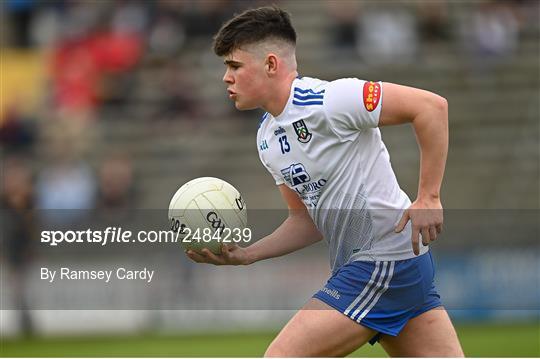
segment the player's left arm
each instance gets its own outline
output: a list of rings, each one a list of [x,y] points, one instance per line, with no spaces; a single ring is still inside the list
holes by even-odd
[[[422,234],[422,241],[425,246],[435,240],[442,229],[443,219],[443,212],[440,197],[440,190],[445,168],[448,149],[448,104],[445,98],[425,90],[388,83],[383,83],[383,97],[382,108],[379,120],[379,126],[396,125],[406,123],[412,123],[420,149],[420,172],[417,198],[405,212],[396,228],[396,232],[402,231],[409,220],[411,220],[412,228],[412,241],[414,253],[419,255],[419,234]]]

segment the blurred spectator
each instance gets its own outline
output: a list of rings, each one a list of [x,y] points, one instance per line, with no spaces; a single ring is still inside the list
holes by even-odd
[[[90,38],[66,39],[60,41],[53,54],[52,62],[53,97],[55,106],[59,111],[76,112],[91,112],[97,104],[98,98],[100,74],[97,62],[91,52],[91,42]]]
[[[200,1],[195,1],[185,2],[185,10],[183,13],[183,22],[185,23],[186,35],[187,39],[192,40],[196,40],[201,38],[206,41],[212,37],[233,12],[233,3],[229,0],[202,0]]]
[[[71,126],[77,125],[68,120],[62,121],[58,120],[51,124],[52,128],[48,128],[49,137],[45,139],[46,154],[47,158],[42,169],[39,173],[36,185],[36,202],[38,209],[47,210],[42,212],[44,220],[47,224],[68,225],[82,219],[88,214],[86,210],[93,209],[95,205],[97,187],[94,174],[88,163],[81,159],[80,134],[78,128],[72,131]]]
[[[137,64],[142,55],[143,47],[143,31],[145,30],[146,18],[145,7],[134,2],[119,3],[112,15],[111,23],[104,22],[106,6],[103,9],[90,3],[81,2],[71,8],[69,14],[64,36],[58,44],[53,54],[52,65],[52,72],[54,91],[54,102],[58,110],[70,112],[87,112],[92,113],[100,105],[103,96],[108,91],[103,91],[104,77],[108,75],[118,75],[132,70]],[[112,3],[104,2],[97,5],[108,6]],[[88,6],[92,9],[89,14],[84,11]]]
[[[184,26],[182,23],[180,13],[176,11],[167,11],[159,7],[154,24],[151,29],[148,40],[148,49],[150,54],[159,57],[171,57],[178,54],[184,44],[186,37]]]
[[[151,121],[155,125],[158,120],[172,121],[180,119],[187,119],[195,121],[199,118],[203,110],[200,105],[199,94],[199,84],[193,77],[191,72],[187,71],[182,60],[164,59],[153,58],[146,63],[139,71],[134,92],[134,108],[140,108],[142,104],[147,112],[144,117]],[[135,114],[135,116],[141,116],[140,112]]]
[[[31,259],[32,243],[35,233],[33,190],[31,170],[25,160],[17,157],[8,157],[3,164],[3,183],[0,195],[0,200],[2,204],[2,235],[0,239],[3,243],[2,247],[6,250],[4,254],[7,260],[9,284],[8,290],[12,291],[13,308],[18,310],[19,328],[24,335],[32,334],[33,328],[25,292],[26,274]]]
[[[396,6],[391,8],[367,8],[363,11],[358,25],[357,50],[364,61],[370,64],[406,64],[412,62],[416,57],[418,48],[417,19],[411,12],[404,8]]]
[[[101,72],[100,89],[100,96],[101,104],[106,105],[124,106],[131,95],[135,79],[133,72],[137,71],[139,62],[143,55],[145,44],[144,44],[149,25],[149,3],[138,1],[116,1],[110,23],[110,28],[106,28],[97,34],[99,44],[94,51]]]
[[[122,209],[126,210],[133,209],[135,196],[134,189],[134,179],[132,161],[126,154],[114,153],[107,157],[101,165],[98,172],[99,180],[98,209],[102,210],[113,209]]]
[[[66,4],[62,1],[58,0],[56,1],[42,1],[36,11],[31,24],[30,33],[32,44],[39,48],[47,50],[53,47],[60,36],[66,20]]]
[[[519,28],[515,12],[515,5],[511,2],[498,0],[483,3],[478,6],[473,13],[470,21],[464,21],[461,25],[461,34],[465,47],[472,56],[475,62],[484,70],[497,63],[512,56],[515,52],[518,44]]]
[[[196,84],[186,71],[179,65],[171,62],[164,70],[163,76],[161,79],[161,85],[163,96],[163,104],[160,112],[159,117],[166,120],[175,119],[178,115],[193,119],[199,117],[202,110],[197,101],[197,91]]]
[[[106,74],[118,74],[132,69],[136,64],[141,56],[142,46],[141,40],[137,34],[119,33],[102,33],[70,42],[63,42],[56,50],[53,61],[53,76],[55,88],[55,102],[59,110],[67,110],[75,112],[93,111],[100,104],[103,81]]]
[[[327,0],[325,4],[327,11],[331,18],[331,41],[335,47],[345,49],[354,49],[357,42],[357,24],[360,13],[360,3],[355,1],[345,1]]]
[[[522,36],[537,39],[540,31],[540,2],[537,0],[515,0],[515,14],[520,26],[520,32]]]
[[[112,33],[134,33],[143,34],[147,31],[149,19],[149,11],[150,5],[146,2],[135,0],[119,0],[121,1],[116,1],[111,22]]]
[[[160,0],[155,3],[155,8],[153,12],[153,20],[149,30],[148,39],[148,53],[152,56],[163,57],[167,58],[173,56],[178,55],[186,40],[185,26],[182,15],[187,2],[182,2],[166,1]]]
[[[450,36],[450,27],[448,3],[441,1],[421,1],[417,6],[419,21],[419,28],[421,40],[428,43],[449,40]]]
[[[21,114],[20,109],[15,105],[10,106],[0,122],[0,142],[4,148],[9,152],[28,149],[35,143],[35,130],[32,119],[28,118]]]
[[[95,182],[92,171],[86,163],[79,161],[77,162],[60,162],[54,163],[40,172],[37,184],[37,204],[39,209],[48,210],[44,219],[52,224],[63,224],[67,225],[85,216],[82,210],[92,209],[95,201]]]
[[[12,27],[11,38],[12,36],[12,46],[19,48],[28,48],[31,44],[30,29],[37,5],[37,1],[33,0],[5,0],[1,6],[6,8],[9,20]]]

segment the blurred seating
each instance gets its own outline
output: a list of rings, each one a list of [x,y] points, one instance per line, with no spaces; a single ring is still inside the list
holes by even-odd
[[[365,55],[337,49],[351,40],[353,25],[367,30],[373,5],[350,9],[339,2],[314,2],[307,6],[302,2],[289,0],[279,3],[291,11],[299,36],[298,53],[301,75],[333,79],[346,76],[393,82],[429,89],[446,97],[450,104],[451,143],[443,196],[448,208],[534,208],[538,207],[538,53],[538,29],[538,2],[522,1],[502,4],[454,2],[435,5],[431,2],[401,3],[399,9],[409,20],[405,21],[413,43],[408,61],[366,61]],[[100,21],[111,21],[119,29],[129,28],[135,19],[144,18],[143,56],[120,77],[110,76],[103,81],[99,94],[107,99],[98,109],[98,121],[92,124],[99,134],[88,161],[97,168],[103,155],[111,148],[119,148],[133,159],[133,166],[137,168],[137,206],[157,208],[166,206],[171,194],[184,182],[197,176],[212,175],[228,179],[244,192],[249,204],[258,208],[283,206],[271,179],[259,163],[254,141],[259,112],[247,113],[248,121],[234,110],[225,93],[225,86],[221,83],[223,64],[210,52],[211,36],[217,29],[220,18],[246,5],[228,1],[227,6],[211,3],[173,2],[161,1],[142,10],[130,2],[125,6],[111,4]],[[477,12],[482,16],[500,6],[515,15],[516,27],[512,48],[502,60],[493,64],[488,76],[478,72],[460,37],[460,24]],[[383,133],[400,181],[410,196],[415,196],[418,172],[418,150],[410,128],[384,128]],[[203,19],[207,11],[215,15],[201,29],[193,25],[193,19]],[[355,38],[360,48],[370,43],[363,35]],[[375,25],[382,27],[385,23],[377,20]],[[478,57],[479,64],[485,57]]]

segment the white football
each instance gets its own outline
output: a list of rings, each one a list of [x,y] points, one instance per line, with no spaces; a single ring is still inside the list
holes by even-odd
[[[168,215],[171,230],[178,234],[178,239],[185,248],[197,251],[207,248],[216,254],[221,253],[221,246],[223,242],[233,241],[234,237],[247,227],[247,211],[245,203],[239,191],[230,184],[223,180],[211,177],[202,177],[191,180],[179,188],[170,201]]]

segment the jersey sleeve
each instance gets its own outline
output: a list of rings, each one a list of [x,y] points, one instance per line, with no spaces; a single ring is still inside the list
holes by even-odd
[[[330,125],[341,137],[346,137],[363,129],[377,127],[382,106],[382,83],[366,81],[354,78],[347,78],[334,81],[328,83],[325,90],[325,112]]]
[[[267,145],[262,143],[261,141],[260,130],[257,135],[257,140],[258,146],[257,151],[258,149],[259,158],[261,162],[266,169],[272,176],[273,177],[276,184],[276,185],[280,185],[284,183],[282,176],[279,175],[267,164],[262,155],[262,151],[261,146]]]

